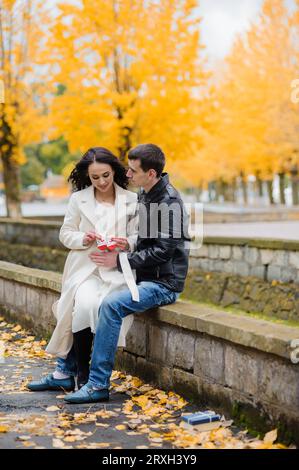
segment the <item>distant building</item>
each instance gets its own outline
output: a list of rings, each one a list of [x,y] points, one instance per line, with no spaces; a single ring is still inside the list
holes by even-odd
[[[47,199],[59,199],[68,198],[70,194],[71,190],[71,186],[67,183],[62,175],[56,175],[49,172],[45,180],[40,186],[40,192],[41,196]]]

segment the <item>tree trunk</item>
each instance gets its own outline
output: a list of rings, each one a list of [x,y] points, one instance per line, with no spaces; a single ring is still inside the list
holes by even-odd
[[[118,147],[119,160],[124,164],[126,162],[127,152],[130,150],[131,146],[131,140],[132,128],[126,126],[122,126],[124,127],[121,127],[120,144]],[[123,121],[123,114],[124,116],[123,110],[118,107],[117,108],[117,112],[119,121]]]
[[[226,200],[226,184],[223,179],[220,179],[219,182],[219,198],[224,201]]]
[[[282,172],[278,174],[279,178],[279,189],[280,199],[280,203],[284,205],[286,204],[285,193],[285,174],[286,173]]]
[[[200,201],[203,191],[203,187],[204,186],[200,185],[196,188],[195,187],[194,195],[195,193],[196,201],[198,202]]]
[[[127,153],[131,148],[131,141],[130,136],[131,138],[132,129],[131,129],[127,127],[122,130],[123,131],[121,137],[122,141],[120,146],[118,148],[119,157],[120,161],[124,164],[126,163]]]
[[[275,204],[273,194],[273,180],[271,179],[272,180],[267,180],[266,185],[267,183],[267,190],[269,201],[271,205]]]
[[[215,183],[216,182],[212,181],[208,183],[208,189],[209,197],[209,201],[212,202],[215,200]]]
[[[243,199],[244,204],[247,204],[248,202],[248,193],[247,180],[245,176],[241,172],[241,185],[242,189]]]
[[[119,160],[124,164],[126,163],[127,153],[130,150],[131,146],[131,135],[133,131],[133,129],[127,126],[123,126],[121,127],[121,131],[120,140],[121,138],[120,144],[118,148]],[[124,112],[121,108],[117,107],[117,113],[119,121],[123,121]]]
[[[224,190],[225,200],[229,202],[234,202],[235,200],[236,182],[234,178],[230,183],[224,182]]]
[[[216,193],[215,198],[217,202],[219,202],[222,194],[222,181],[220,180],[216,180],[215,185],[215,191]]]
[[[237,185],[237,183],[236,178],[233,178],[231,185],[231,200],[232,202],[236,202]]]
[[[125,78],[121,79],[121,69],[122,67],[118,51],[115,47],[114,52],[114,61],[113,65],[114,69],[114,83],[116,92],[121,95],[125,92],[131,92],[131,82],[130,78],[125,73]],[[127,153],[131,147],[131,136],[133,131],[133,127],[130,127],[125,125],[121,125],[121,133],[120,137],[121,139],[120,144],[118,148],[119,158],[122,163],[126,163]],[[125,114],[129,109],[134,107],[135,103],[135,99],[133,99],[132,102],[123,108],[119,105],[116,106],[117,117],[119,121],[123,121]],[[118,13],[114,12],[116,15]]]
[[[298,173],[298,169],[297,165],[294,165],[291,170],[290,173],[291,173],[291,177],[292,195],[293,205],[299,205],[299,186]]]
[[[22,217],[21,209],[20,180],[19,165],[12,159],[13,150],[16,145],[16,141],[15,136],[11,133],[11,129],[5,118],[4,112],[0,117],[2,138],[0,140],[0,154],[2,163],[3,171],[4,188],[5,192],[6,200],[7,217],[16,218]]]
[[[230,188],[228,183],[227,182],[222,180],[222,193],[224,197],[224,201],[230,201]]]
[[[258,197],[263,197],[263,182],[260,177],[258,173],[256,175],[256,181],[257,191]]]
[[[22,217],[21,209],[20,188],[20,181],[19,166],[12,161],[9,155],[3,155],[2,153],[1,157],[3,166],[3,175],[6,200],[7,217],[16,218]]]

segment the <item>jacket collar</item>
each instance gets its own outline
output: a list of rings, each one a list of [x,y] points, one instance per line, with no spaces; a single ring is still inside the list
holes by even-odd
[[[155,200],[159,195],[159,194],[164,192],[165,188],[169,182],[169,177],[168,173],[162,173],[160,180],[154,185],[148,193],[147,193],[142,189],[140,193],[139,192],[140,199],[141,199],[146,202],[151,202]]]
[[[81,210],[93,225],[96,225],[97,221],[97,218],[95,213],[96,205],[93,186],[92,185],[80,191],[78,195],[79,201],[79,206]],[[115,183],[114,182],[115,192],[115,204],[118,208],[118,210],[125,209],[126,205],[133,202],[136,203],[136,195],[130,191],[124,189]]]

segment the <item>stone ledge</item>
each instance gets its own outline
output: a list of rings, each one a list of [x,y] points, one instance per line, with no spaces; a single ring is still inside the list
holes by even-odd
[[[42,229],[55,228],[59,229],[61,226],[61,222],[57,221],[51,221],[34,219],[26,218],[14,218],[0,217],[0,224],[6,224],[11,225],[9,224],[25,226],[31,225]]]
[[[204,244],[221,245],[242,246],[246,246],[264,249],[282,250],[293,251],[299,251],[299,241],[278,239],[257,238],[253,239],[244,237],[245,238],[233,237],[216,237],[208,236],[203,239]]]
[[[58,273],[54,272],[37,269],[30,268],[15,264],[3,261],[0,261],[0,278],[8,280],[12,280],[26,285],[38,287],[60,293],[61,289],[61,285],[62,275]]]
[[[280,436],[299,444],[298,424],[299,420],[299,371],[298,364],[293,364],[288,353],[289,342],[293,338],[299,338],[299,327],[294,328],[244,316],[231,314],[219,308],[201,304],[179,301],[175,304],[141,313],[134,319],[132,331],[128,332],[127,343],[123,351],[118,351],[118,357],[128,373],[136,374],[146,380],[172,387],[174,392],[180,393],[194,401],[206,403],[205,407],[220,406],[232,413],[236,405],[240,406],[240,421],[244,414],[243,409],[247,410],[246,418],[251,427],[260,431],[265,424],[268,430],[278,427]],[[55,325],[52,309],[53,304],[58,298],[61,285],[61,274],[28,268],[5,262],[0,262],[0,310],[9,321],[17,321],[20,325],[31,328],[33,332],[48,339]],[[257,423],[255,416],[261,417]]]
[[[156,320],[196,332],[204,333],[211,336],[221,338],[236,344],[256,349],[268,353],[288,359],[290,359],[290,342],[294,339],[299,339],[299,328],[276,324],[269,321],[252,318],[245,316],[235,315],[216,307],[211,307],[204,304],[195,304],[178,300],[175,304],[152,310],[152,315]],[[0,261],[0,278],[11,280],[24,284],[50,290],[59,293],[61,289],[61,274],[52,272],[29,268],[6,262]]]
[[[252,348],[289,359],[291,351],[290,344],[293,339],[299,339],[299,328],[276,324],[269,321],[252,318],[251,317],[236,315],[227,312],[216,307],[214,308],[201,303],[195,304],[179,300],[174,304],[152,311],[154,318],[163,322],[193,331],[207,334],[213,337],[221,338],[236,344]]]

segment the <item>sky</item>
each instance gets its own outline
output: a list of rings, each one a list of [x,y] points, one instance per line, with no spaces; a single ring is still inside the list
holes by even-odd
[[[261,9],[264,0],[198,0],[199,6],[198,11],[202,18],[201,29],[201,41],[206,47],[205,51],[209,62],[220,60],[229,52],[235,38],[238,33],[243,33],[249,28],[250,24],[258,15]],[[294,4],[295,0],[284,0],[291,9]],[[57,4],[58,0],[48,0],[53,7]],[[67,0],[71,3],[78,0]]]
[[[211,61],[222,59],[228,53],[237,34],[245,32],[250,27],[250,22],[255,20],[260,11],[264,0],[199,0],[199,12],[202,18],[201,28],[202,36],[202,42],[206,47],[206,53]],[[295,0],[286,0],[287,5],[292,8]]]

